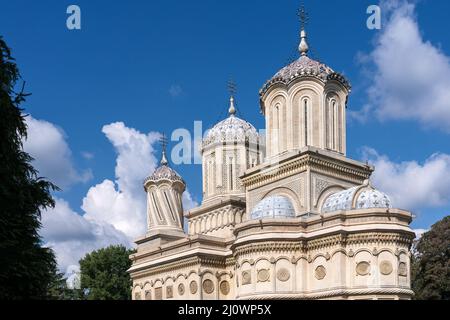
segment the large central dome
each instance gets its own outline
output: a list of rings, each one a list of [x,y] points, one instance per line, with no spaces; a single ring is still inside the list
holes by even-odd
[[[265,94],[273,85],[278,84],[288,85],[297,79],[303,77],[311,77],[316,78],[323,82],[326,82],[330,80],[335,80],[341,82],[344,86],[350,90],[351,86],[344,76],[336,72],[328,66],[307,56],[309,49],[306,39],[306,33],[303,29],[301,32],[301,41],[299,46],[300,56],[297,60],[279,70],[271,79],[266,82],[260,91],[261,96]]]

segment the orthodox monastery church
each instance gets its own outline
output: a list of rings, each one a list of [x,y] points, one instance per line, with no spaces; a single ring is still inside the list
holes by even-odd
[[[201,145],[202,163],[203,200],[200,206],[184,214],[182,206],[182,196],[186,186],[180,175],[170,167],[164,151],[160,165],[144,183],[147,199],[148,233],[136,240],[137,252],[130,256],[133,265],[129,270],[133,283],[132,298],[136,300],[199,299],[410,299],[413,294],[410,288],[410,246],[415,236],[409,226],[412,220],[411,212],[393,208],[387,195],[373,187],[369,180],[374,167],[346,157],[346,106],[351,84],[343,76],[324,64],[309,57],[306,31],[302,28],[298,59],[276,73],[260,90],[260,109],[265,118],[266,136],[260,136],[253,125],[237,117],[233,95],[230,99],[229,116],[208,131]],[[189,225],[186,233],[183,228],[184,217]]]

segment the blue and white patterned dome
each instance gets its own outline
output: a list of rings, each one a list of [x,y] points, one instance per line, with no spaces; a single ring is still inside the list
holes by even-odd
[[[388,196],[384,193],[376,189],[371,186],[368,179],[363,185],[347,189],[333,194],[329,196],[322,205],[321,212],[324,213],[339,211],[358,209],[383,208],[391,208],[391,202]]]
[[[215,126],[208,130],[205,137],[202,142],[202,147],[205,148],[216,143],[224,144],[229,143],[233,144],[236,143],[246,143],[255,144],[259,143],[259,135],[255,127],[250,123],[240,118],[235,115],[236,111],[234,104],[234,98],[231,96],[230,101],[229,116],[215,125]]]
[[[253,209],[250,215],[251,219],[255,220],[267,218],[295,218],[295,212],[294,207],[289,199],[283,196],[270,196],[260,201]]]

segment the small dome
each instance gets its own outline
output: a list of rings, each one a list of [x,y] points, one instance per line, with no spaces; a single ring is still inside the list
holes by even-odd
[[[347,189],[333,194],[329,196],[322,205],[321,212],[324,213],[347,210],[359,209],[382,208],[391,208],[391,202],[388,196],[380,191],[371,186],[370,182],[367,180],[363,185]]]
[[[154,171],[152,175],[145,179],[144,184],[144,189],[147,189],[148,185],[152,183],[156,183],[162,181],[168,181],[172,183],[177,182],[181,183],[183,188],[185,188],[185,182],[178,173],[169,166],[166,156],[165,146],[163,146],[162,158],[160,162],[160,166]]]
[[[251,213],[251,219],[255,220],[267,218],[291,218],[295,217],[295,211],[293,206],[290,200],[283,196],[271,196],[264,199],[257,204],[253,209]]]
[[[229,117],[216,124],[213,128],[209,129],[204,139],[202,144],[203,148],[215,143],[243,143],[247,142],[255,144],[259,142],[259,136],[257,131],[253,125],[248,122],[237,117],[233,113]]]
[[[167,180],[174,182],[175,181],[179,181],[184,183],[184,182],[180,175],[174,170],[167,165],[161,165],[161,166],[157,168],[151,176],[146,179],[146,182],[152,181]]]
[[[271,79],[266,82],[260,92],[261,97],[269,90],[272,85],[279,83],[286,85],[295,80],[302,77],[313,77],[325,82],[329,80],[336,80],[343,84],[346,88],[351,89],[351,85],[345,77],[338,73],[328,66],[318,61],[312,59],[303,54],[300,58],[278,71]]]

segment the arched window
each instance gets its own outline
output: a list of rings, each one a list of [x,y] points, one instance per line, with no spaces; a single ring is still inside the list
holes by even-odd
[[[310,144],[311,138],[309,133],[310,129],[310,115],[311,117],[310,103],[309,99],[305,98],[302,102],[303,113],[304,121],[304,142],[305,146],[311,145]]]
[[[233,157],[229,157],[229,190],[233,190],[234,186],[234,180],[233,163]]]
[[[340,109],[340,105],[338,101],[335,97],[331,97],[328,101],[327,105],[325,109],[325,126],[326,144],[326,148],[331,150],[338,151],[341,149],[341,142],[340,138],[342,134],[342,127],[341,120],[342,114]]]

